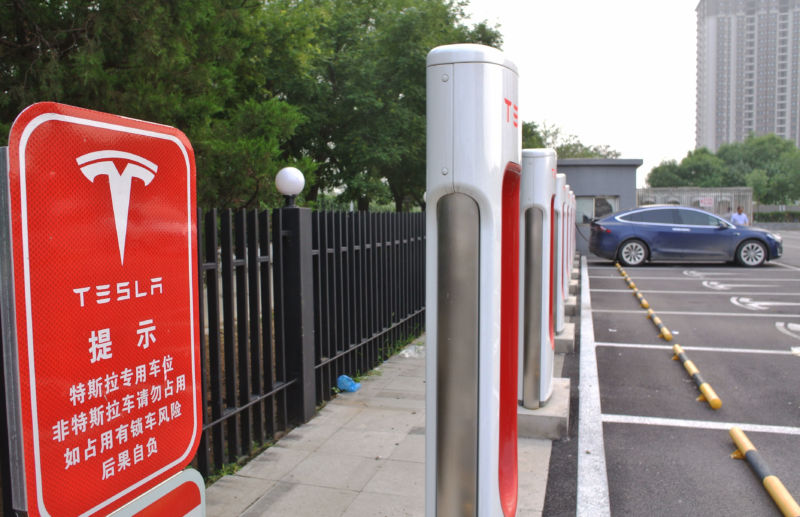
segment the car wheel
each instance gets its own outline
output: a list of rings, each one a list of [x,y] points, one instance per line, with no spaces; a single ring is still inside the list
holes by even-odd
[[[742,243],[737,250],[736,255],[736,260],[740,265],[748,267],[754,267],[759,266],[765,262],[767,255],[767,250],[764,244],[756,240],[747,240]]]
[[[625,242],[620,248],[618,254],[619,261],[626,266],[638,266],[646,261],[648,252],[646,244],[638,239],[633,239]]]

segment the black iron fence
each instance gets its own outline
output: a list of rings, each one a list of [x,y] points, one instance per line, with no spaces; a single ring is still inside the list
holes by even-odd
[[[196,459],[198,469],[206,476],[252,452],[289,429],[312,418],[318,405],[332,397],[339,374],[358,376],[380,364],[397,344],[424,331],[424,214],[395,213],[317,212],[301,208],[285,208],[273,211],[271,221],[266,211],[216,211],[200,214],[199,245],[202,294],[201,323],[205,330],[201,343],[205,407],[203,433]]]
[[[215,210],[198,213],[198,233],[202,383],[204,397],[203,432],[194,463],[205,477],[252,453],[292,428],[312,418],[318,405],[332,397],[339,374],[358,376],[372,369],[389,356],[395,345],[424,331],[424,267],[425,233],[424,214],[339,212],[319,212],[293,207],[273,211]],[[11,515],[7,429],[2,418],[0,456],[3,515]]]

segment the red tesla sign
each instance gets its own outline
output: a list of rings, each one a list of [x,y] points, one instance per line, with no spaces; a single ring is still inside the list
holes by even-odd
[[[9,147],[9,188],[17,358],[19,377],[17,406],[21,420],[21,451],[24,458],[25,508],[33,515],[88,515],[109,513],[181,470],[193,457],[201,434],[201,410],[198,308],[194,154],[184,134],[174,128],[53,103],[39,103],[23,111],[12,126]]]

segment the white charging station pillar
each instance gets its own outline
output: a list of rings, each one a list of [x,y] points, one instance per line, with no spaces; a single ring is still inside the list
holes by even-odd
[[[564,269],[563,265],[564,255],[564,242],[565,238],[564,231],[564,186],[566,183],[566,175],[562,173],[557,173],[554,204],[555,210],[555,225],[556,229],[555,248],[556,261],[554,285],[555,295],[555,329],[556,333],[561,333],[565,327],[565,309],[564,305],[565,299],[562,288],[563,284]]]
[[[564,237],[562,245],[563,247],[561,284],[562,293],[562,297],[565,303],[568,297],[569,289],[569,282],[571,273],[572,263],[571,246],[573,235],[571,222],[572,218],[570,192],[571,192],[569,183],[563,186],[563,205],[562,210],[564,215],[563,220],[563,231]]]
[[[569,263],[568,261],[570,274],[568,275],[567,286],[567,292],[569,292],[569,281],[571,276],[572,266],[576,251],[576,239],[577,235],[576,216],[576,198],[574,192],[570,188],[569,193],[570,221],[570,232]]]
[[[535,410],[545,404],[552,394],[554,354],[554,327],[551,288],[552,221],[551,207],[555,186],[557,155],[554,149],[524,149],[522,153],[522,173],[520,201],[520,360],[522,365],[520,369],[519,394],[523,407]]]
[[[427,55],[427,167],[426,324],[427,346],[426,373],[426,516],[514,516],[517,502],[517,413],[519,209],[521,122],[518,118],[518,76],[516,68],[499,50],[479,45],[466,44],[437,47]]]

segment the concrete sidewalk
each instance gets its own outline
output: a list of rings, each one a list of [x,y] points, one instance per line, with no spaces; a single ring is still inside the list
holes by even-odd
[[[223,477],[207,489],[206,499],[208,516],[387,517],[424,516],[425,424],[425,349],[423,341],[416,341],[383,364],[364,380],[358,393],[341,393],[331,401],[308,423],[296,428],[233,475]],[[551,440],[519,439],[519,485],[518,516],[542,516],[551,449]]]

